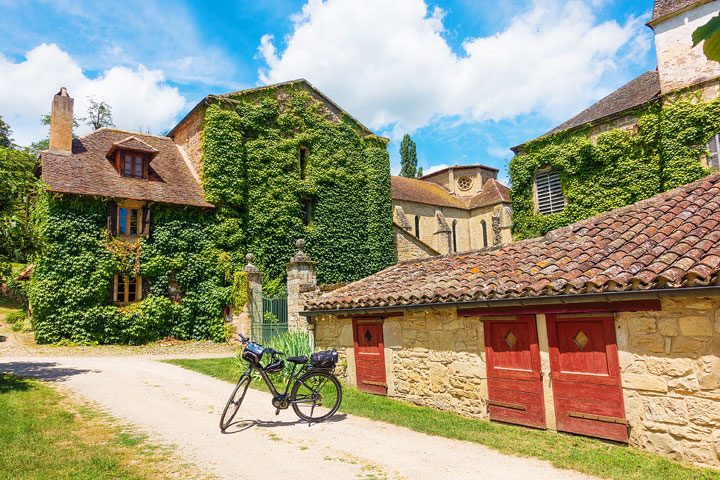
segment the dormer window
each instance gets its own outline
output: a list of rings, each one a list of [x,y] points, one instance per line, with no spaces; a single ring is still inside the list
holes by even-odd
[[[124,177],[137,178],[147,178],[148,162],[147,155],[131,152],[121,152],[121,162],[120,171]]]
[[[126,178],[143,179],[147,179],[151,161],[160,151],[135,136],[130,136],[120,141],[113,143],[106,156],[114,164],[116,169],[121,176]]]

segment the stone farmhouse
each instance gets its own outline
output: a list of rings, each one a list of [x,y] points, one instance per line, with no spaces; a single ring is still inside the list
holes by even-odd
[[[339,347],[347,380],[362,390],[481,418],[614,440],[701,465],[720,467],[720,221],[720,174],[716,174],[720,123],[716,100],[720,84],[720,64],[706,60],[701,46],[692,47],[692,32],[720,12],[720,0],[656,0],[650,27],[654,30],[659,70],[643,74],[539,139],[515,147],[516,157],[511,161],[513,229],[522,236],[536,237],[507,244],[502,239],[489,248],[408,261],[309,300],[304,311],[318,348]],[[674,124],[678,104],[698,125]],[[396,209],[395,227],[412,234],[412,220],[404,224]],[[628,194],[622,190],[643,182],[644,186]],[[407,211],[395,192],[393,201]]]
[[[720,467],[720,261],[720,175],[714,175],[650,199],[553,231],[545,236],[489,249],[404,262],[310,301],[304,313],[313,326],[316,348],[339,348],[348,382],[363,390],[481,418],[620,441],[697,464]]]
[[[720,2],[703,0],[655,0],[652,20],[647,25],[653,30],[658,69],[644,73],[539,138],[514,147],[515,157],[511,163],[510,174],[513,185],[513,210],[516,215],[515,234],[523,238],[544,233],[549,229],[576,221],[607,210],[634,202],[701,177],[719,168],[718,153],[720,149],[720,120],[711,112],[703,119],[680,119],[668,108],[680,99],[691,98],[699,103],[717,102],[720,82],[720,64],[704,57],[702,46],[693,47],[692,33],[720,12]],[[633,142],[640,145],[635,152],[630,146],[616,156],[608,152],[620,144],[627,145]],[[533,168],[528,177],[527,166],[532,163]],[[657,127],[657,136],[651,131]]]
[[[420,179],[392,176],[392,195],[395,237],[398,261],[443,254],[480,249],[511,241],[511,215],[509,189],[497,180],[498,169],[479,165],[449,167],[424,176]]]

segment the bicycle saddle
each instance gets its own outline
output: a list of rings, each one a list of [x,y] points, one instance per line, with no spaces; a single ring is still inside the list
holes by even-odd
[[[305,356],[291,356],[293,357],[288,357],[285,359],[289,362],[297,364],[302,364],[307,363],[309,357]]]

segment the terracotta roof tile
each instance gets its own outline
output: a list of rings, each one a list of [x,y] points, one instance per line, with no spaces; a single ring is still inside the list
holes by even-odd
[[[310,303],[308,310],[345,309],[453,302],[467,302],[526,297],[540,297],[621,291],[720,285],[720,231],[715,229],[720,219],[720,211],[710,209],[709,205],[720,200],[720,174],[715,174],[693,183],[651,198],[551,232],[544,236],[491,249],[404,262],[322,296]],[[647,240],[650,231],[659,242]]]
[[[685,9],[695,4],[709,3],[707,2],[711,0],[654,0],[653,16],[651,23],[657,20]]]
[[[397,176],[391,176],[392,199],[461,209],[469,209],[495,205],[501,203],[510,203],[510,196],[508,187],[493,179],[488,179],[483,186],[483,190],[475,196],[463,199],[454,196],[441,186],[433,182]]]
[[[50,191],[56,192],[132,199],[206,207],[214,206],[205,201],[201,186],[193,176],[178,147],[170,138],[133,133],[129,136],[127,132],[114,129],[102,128],[73,141],[73,151],[71,155],[48,151],[41,153],[42,179]],[[149,167],[149,180],[128,178],[121,176],[106,154],[121,143],[144,149],[149,152],[153,150],[157,152]]]

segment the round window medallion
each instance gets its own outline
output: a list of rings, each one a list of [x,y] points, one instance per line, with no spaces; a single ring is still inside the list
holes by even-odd
[[[473,184],[472,178],[467,176],[463,176],[458,179],[457,183],[460,190],[464,191],[469,190],[472,186],[472,182]]]

